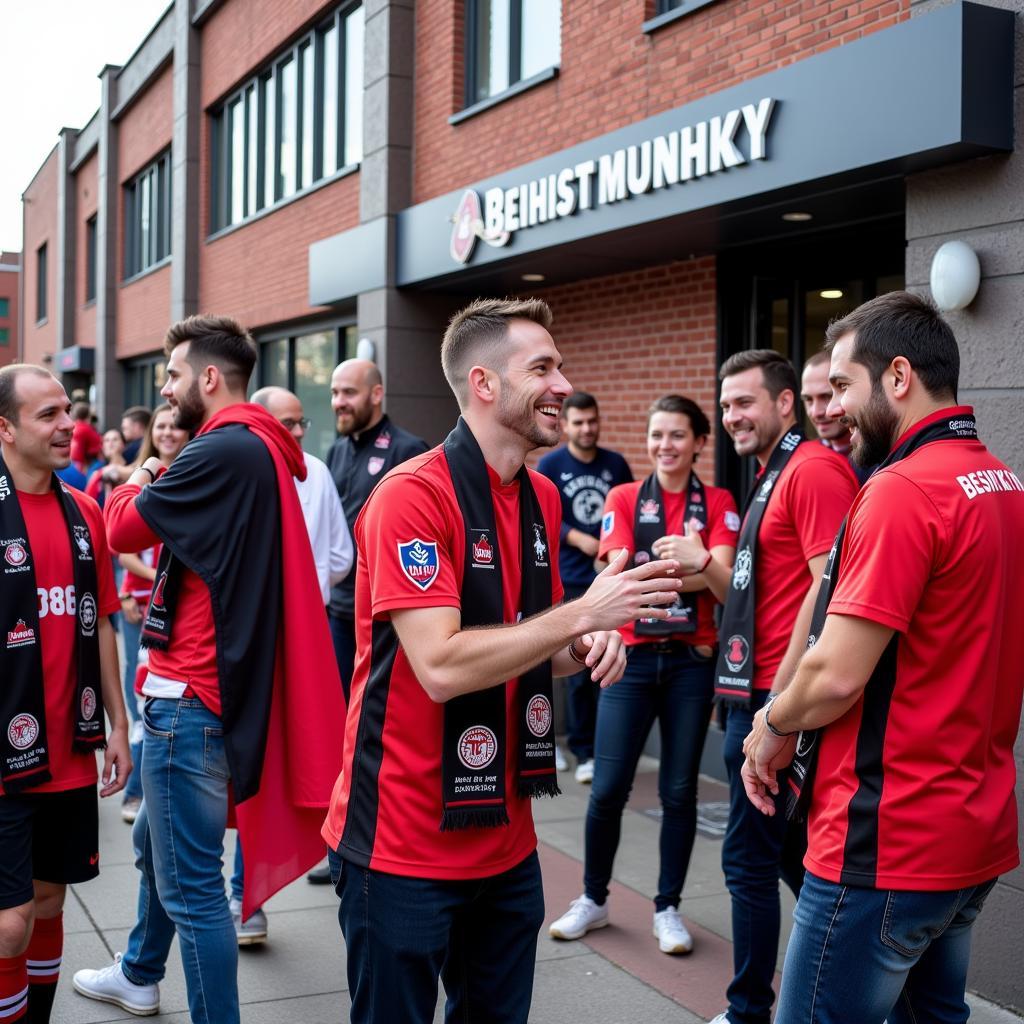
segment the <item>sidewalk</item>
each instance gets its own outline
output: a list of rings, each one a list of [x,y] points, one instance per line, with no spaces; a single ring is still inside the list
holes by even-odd
[[[698,835],[681,910],[695,937],[695,950],[688,958],[661,955],[651,934],[652,902],[657,866],[658,820],[648,812],[657,809],[655,762],[644,759],[625,818],[610,905],[613,924],[579,942],[556,942],[541,931],[531,1022],[557,1024],[578,1020],[591,1024],[621,1024],[638,1020],[670,1024],[699,1024],[724,1009],[724,991],[731,977],[730,907],[719,864],[721,841]],[[336,1024],[347,1019],[348,1003],[343,946],[337,920],[337,900],[330,886],[313,887],[300,879],[268,903],[269,943],[239,951],[239,978],[243,1024]],[[134,918],[137,883],[128,828],[120,819],[120,797],[101,803],[101,875],[97,880],[70,890],[65,910],[65,948],[61,980],[52,1018],[54,1024],[85,1024],[136,1019],[115,1006],[86,999],[72,992],[71,977],[78,968],[105,966],[124,947]],[[561,798],[535,803],[549,921],[560,915],[581,889],[583,830],[588,790],[563,772]],[[176,944],[161,989],[161,1014],[145,1020],[186,1024],[188,1018],[184,982]],[[1022,1018],[973,998],[972,1024],[1020,1024]],[[702,778],[700,801],[724,800],[724,786]],[[783,886],[784,951],[793,901]],[[235,834],[231,831],[225,861],[230,864]]]

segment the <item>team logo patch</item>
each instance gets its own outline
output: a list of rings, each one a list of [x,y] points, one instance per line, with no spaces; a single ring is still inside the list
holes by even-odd
[[[736,634],[730,637],[726,643],[724,655],[726,664],[730,671],[736,673],[742,669],[748,660],[750,652],[749,642],[741,635]]]
[[[28,553],[23,541],[20,538],[4,542],[4,561],[13,568],[13,571],[20,571],[21,567],[25,566],[28,560]]]
[[[387,432],[383,432],[374,440],[374,448],[385,450],[389,448],[391,443],[391,435]]]
[[[438,569],[437,542],[424,541],[415,537],[412,541],[398,544],[399,564],[405,576],[423,591],[427,590],[437,577]]]
[[[377,475],[381,470],[385,464],[385,460],[383,457],[373,456],[368,459],[367,464],[367,469],[370,475]]]
[[[639,512],[639,522],[644,523],[657,523],[660,519],[660,504],[653,499],[647,499],[640,503]]]
[[[542,536],[542,532],[541,527],[537,524],[533,524],[533,529],[535,536],[535,540],[533,544],[535,563],[538,567],[543,567],[547,566],[547,546]]]
[[[787,433],[781,442],[781,446],[784,451],[791,452],[801,443],[801,438],[799,434],[793,433]]]
[[[458,741],[458,755],[460,760],[465,767],[472,770],[481,770],[491,764],[497,753],[498,744],[494,732],[485,726],[480,725],[467,728]]]
[[[481,531],[476,539],[472,541],[472,550],[473,564],[482,567],[488,567],[492,566],[494,558],[494,551],[493,546],[488,537],[486,531]]]
[[[738,532],[741,524],[739,515],[735,511],[729,510],[724,513],[724,523],[726,528],[734,532]]]
[[[573,499],[572,506],[573,514],[577,521],[585,525],[592,526],[600,521],[605,497],[596,489],[588,488],[577,492]]]
[[[7,649],[12,649],[27,646],[34,645],[36,641],[34,629],[28,627],[23,619],[18,619],[15,627],[7,632]]]
[[[84,635],[92,635],[97,621],[97,606],[94,596],[89,592],[84,593],[79,601],[78,607],[79,619]]]
[[[614,511],[610,511],[604,514],[602,521],[601,530],[603,536],[606,536],[612,532],[614,528],[615,516]]]
[[[478,238],[492,246],[505,246],[511,237],[509,232],[487,232],[484,226],[479,194],[474,190],[468,188],[463,194],[454,214],[449,219],[453,226],[450,242],[450,255],[454,261],[463,264],[467,263],[473,252]]]
[[[744,590],[748,587],[752,577],[752,554],[749,547],[745,547],[737,554],[732,577],[732,589]]]
[[[545,696],[537,694],[529,702],[526,712],[526,723],[531,733],[538,738],[546,736],[551,726],[552,718],[551,704]]]
[[[7,734],[10,745],[16,749],[23,750],[31,746],[36,740],[39,734],[39,725],[37,720],[33,715],[26,713],[16,715],[10,722]]]
[[[150,605],[153,610],[160,611],[165,610],[164,599],[164,594],[168,575],[166,569],[160,576],[152,593]]]
[[[91,540],[88,528],[84,526],[76,525],[73,528],[75,545],[78,548],[80,560],[92,560],[91,547]]]
[[[84,721],[91,721],[96,711],[97,703],[95,691],[90,687],[85,687],[82,693],[81,700],[81,713]]]

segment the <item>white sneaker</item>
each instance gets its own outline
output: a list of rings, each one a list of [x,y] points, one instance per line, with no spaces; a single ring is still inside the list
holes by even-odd
[[[670,954],[689,954],[693,948],[693,940],[675,908],[670,907],[662,911],[653,913],[653,934],[659,941],[659,947],[662,952]]]
[[[582,784],[592,784],[594,773],[594,759],[588,759],[579,763],[575,771],[575,781]]]
[[[159,984],[136,985],[124,975],[121,965],[122,954],[118,952],[112,965],[99,969],[85,969],[77,971],[73,977],[73,988],[80,994],[89,998],[114,1004],[135,1015],[153,1015],[159,1013]]]
[[[606,926],[609,922],[607,904],[600,906],[584,894],[570,903],[569,910],[549,926],[549,933],[554,938],[566,940],[575,940],[581,938],[589,931]]]
[[[231,897],[229,904],[238,945],[243,946],[264,943],[267,939],[267,919],[263,909],[257,909],[244,923],[241,918],[242,904],[240,900]]]
[[[559,772],[567,771],[569,767],[565,754],[560,745],[556,744],[555,747],[555,758],[556,770]]]

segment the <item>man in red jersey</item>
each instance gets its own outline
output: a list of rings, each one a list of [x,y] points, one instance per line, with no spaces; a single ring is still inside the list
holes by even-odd
[[[767,815],[775,815],[781,770],[795,756],[792,788],[810,808],[806,879],[798,901],[776,1021],[780,1024],[963,1022],[969,1014],[964,998],[972,926],[997,876],[1019,864],[1013,747],[1021,714],[1024,652],[1024,537],[1024,483],[979,442],[972,408],[956,404],[960,354],[950,328],[926,299],[896,291],[868,302],[830,327],[832,414],[844,414],[853,428],[854,455],[863,464],[882,463],[859,495],[834,544],[805,653],[789,688],[754,718],[743,774],[751,802]]]
[[[344,762],[322,835],[342,859],[340,920],[345,939],[353,1021],[430,1022],[433,1018],[439,975],[447,993],[447,1019],[525,1024],[530,1010],[537,933],[545,913],[529,797],[556,794],[551,674],[568,675],[584,663],[605,686],[620,678],[626,660],[616,627],[641,616],[663,618],[679,587],[675,561],[653,561],[624,573],[625,556],[618,558],[577,601],[561,605],[557,544],[561,518],[560,497],[551,482],[523,465],[528,451],[558,442],[561,404],[571,391],[549,331],[551,310],[540,300],[478,300],[452,318],[441,349],[442,365],[463,414],[446,443],[393,469],[374,490],[357,521],[357,656],[346,728]]]
[[[109,617],[119,606],[100,510],[93,499],[60,483],[53,472],[69,465],[73,423],[65,390],[49,371],[34,365],[16,364],[0,369],[0,637],[0,982],[0,1020],[48,1022],[60,968],[63,942],[62,912],[67,884],[83,882],[98,875],[97,752],[105,745],[102,797],[121,791],[131,770],[126,718],[120,687],[115,639]],[[104,738],[104,711],[111,724],[110,736]]]
[[[143,780],[146,833],[133,835],[143,872],[151,872],[159,900],[139,901],[143,912],[125,957],[104,970],[76,974],[76,991],[139,1012],[156,1012],[158,984],[175,930],[181,947],[191,1018],[197,1024],[238,1022],[237,943],[222,876],[223,837],[233,798],[246,866],[242,918],[322,856],[318,827],[339,765],[343,706],[315,565],[293,478],[306,476],[302,454],[292,434],[262,407],[246,402],[246,387],[257,355],[254,341],[233,319],[197,315],[171,326],[166,337],[167,382],[161,392],[175,410],[175,425],[197,434],[166,471],[158,459],[148,459],[107,501],[105,514],[111,546],[126,552],[163,544],[141,638],[151,655],[145,685]]]
[[[798,383],[794,367],[774,350],[750,350],[731,356],[720,369],[722,422],[739,455],[755,457],[759,471],[746,501],[734,565],[724,604],[715,681],[716,698],[728,707],[724,752],[730,785],[730,816],[722,853],[723,868],[732,900],[734,977],[727,991],[729,1009],[717,1019],[732,1024],[769,1024],[780,923],[779,877],[797,892],[802,878],[803,828],[787,830],[783,816],[769,819],[756,812],[746,798],[740,776],[743,743],[755,714],[771,694],[785,689],[802,652],[820,575],[834,536],[857,491],[857,482],[845,458],[815,441],[806,441],[797,421]],[[688,540],[699,545],[699,534],[687,534]]]

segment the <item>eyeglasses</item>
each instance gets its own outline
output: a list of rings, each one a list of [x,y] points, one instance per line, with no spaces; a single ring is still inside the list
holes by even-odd
[[[305,432],[311,425],[311,420],[307,418],[303,418],[298,420],[287,418],[280,421],[285,428],[290,431],[294,429],[297,426],[301,427]]]

